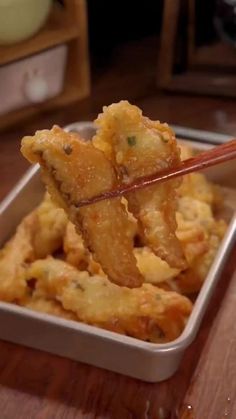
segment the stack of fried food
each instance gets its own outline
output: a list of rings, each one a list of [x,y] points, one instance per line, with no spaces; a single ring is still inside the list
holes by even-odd
[[[80,208],[80,201],[134,180],[139,177],[178,165],[181,159],[189,158],[193,153],[186,146],[177,144],[174,134],[168,125],[144,117],[139,109],[125,101],[106,107],[95,122],[98,129],[91,142],[85,142],[77,134],[65,132],[57,126],[50,130],[37,131],[34,137],[25,137],[22,141],[22,153],[31,162],[40,164],[48,191],[40,205],[23,219],[12,239],[5,245],[0,254],[0,299],[35,310],[100,327],[148,341],[161,343],[173,340],[181,334],[192,309],[190,297],[199,291],[215,255],[226,228],[225,222],[214,217],[214,207],[218,199],[215,189],[202,174],[190,174],[185,176],[182,181],[176,180],[146,188],[127,195]]]

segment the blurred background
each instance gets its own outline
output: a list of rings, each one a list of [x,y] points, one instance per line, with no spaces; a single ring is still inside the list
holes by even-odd
[[[127,99],[141,107],[147,116],[174,124],[236,135],[235,101],[236,93],[236,0],[148,0],[136,2],[99,0],[0,0],[0,177],[2,181],[1,198],[6,194],[28,166],[19,154],[19,142],[22,136],[38,129],[49,128],[54,124],[64,125],[77,121],[94,119],[103,106],[122,99]]]

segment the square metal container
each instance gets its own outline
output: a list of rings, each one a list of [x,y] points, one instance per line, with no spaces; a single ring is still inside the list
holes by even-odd
[[[156,382],[164,380],[173,375],[177,369],[185,350],[194,339],[214,289],[217,285],[220,274],[236,238],[236,225],[235,208],[232,208],[232,215],[230,224],[215,259],[194,305],[193,311],[181,336],[174,341],[166,344],[158,344],[150,343],[81,323],[56,317],[0,301],[0,339],[38,349],[134,377],[149,382]],[[11,192],[0,205],[0,245],[2,246],[14,231],[21,219],[39,203],[43,195],[44,187],[41,183],[38,164],[27,171],[27,172]],[[213,169],[206,171],[211,179],[225,186],[235,186],[235,166],[231,163],[226,163]],[[226,141],[228,137],[210,133],[210,139],[205,132],[201,137],[201,143],[191,141],[190,145],[198,149],[204,149],[212,146],[216,138],[218,142]],[[64,129],[79,132],[84,138],[89,139],[94,133],[93,123],[82,122],[73,124]],[[188,137],[188,129],[177,127],[178,136],[184,138]],[[190,129],[190,140],[199,139],[199,132]]]

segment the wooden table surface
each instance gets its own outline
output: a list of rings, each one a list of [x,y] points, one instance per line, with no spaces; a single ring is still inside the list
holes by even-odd
[[[234,248],[205,317],[200,331],[195,341],[187,351],[178,372],[170,379],[160,384],[149,384],[113,373],[52,355],[5,342],[0,342],[0,419],[74,419],[78,418],[159,419],[236,419],[236,413],[236,288],[236,248]],[[168,121],[176,124],[211,130],[236,135],[236,114],[234,101],[216,99],[170,96],[154,96],[137,102],[150,117]],[[22,135],[34,132],[36,128],[49,127],[55,122],[62,125],[77,120],[90,119],[97,113],[99,104],[90,102],[81,107],[72,107],[66,111],[59,111],[51,116],[43,115],[37,122],[33,121],[18,129],[1,135],[0,148],[0,199],[6,194],[23,173],[28,165],[19,154],[19,140]]]

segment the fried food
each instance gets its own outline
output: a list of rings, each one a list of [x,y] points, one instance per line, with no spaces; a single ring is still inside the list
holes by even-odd
[[[177,213],[178,228],[177,233],[183,247],[189,266],[186,270],[180,272],[170,281],[159,282],[158,286],[168,290],[174,290],[186,295],[196,293],[200,290],[203,283],[206,278],[211,265],[214,259],[227,228],[225,221],[221,220],[215,220],[210,206],[204,202],[187,197],[180,199],[179,210],[182,211]]]
[[[153,342],[166,342],[177,338],[181,333],[192,308],[191,302],[185,297],[173,292],[167,292],[149,284],[143,284],[141,288],[133,289],[117,286],[104,277],[97,276],[89,277],[88,272],[81,272],[64,262],[50,257],[33,263],[27,271],[27,279],[36,278],[36,289],[35,294],[39,297],[47,296],[59,300],[65,309],[74,312],[80,321],[141,339]]]
[[[187,196],[198,200],[206,203],[210,205],[220,205],[221,201],[219,190],[216,186],[211,184],[207,179],[205,175],[201,173],[191,173],[186,175],[182,177],[182,182],[177,192],[180,197]],[[194,156],[193,150],[185,144],[179,143],[180,148],[181,152],[181,160],[185,160]]]
[[[172,283],[172,288],[174,291],[174,284],[173,280],[181,271],[175,268],[171,268],[167,263],[154,254],[150,248],[146,247],[141,247],[139,248],[135,248],[134,253],[137,260],[137,264],[140,271],[144,277],[145,282],[154,284],[158,286],[160,283],[162,287],[164,283]]]
[[[60,206],[65,209],[71,220],[81,232],[87,246],[92,252],[95,258],[101,265],[104,271],[112,281],[123,286],[136,287],[141,285],[143,279],[136,265],[136,261],[133,252],[133,241],[128,232],[130,228],[130,221],[127,216],[127,212],[120,198],[100,202],[96,204],[78,209],[75,205],[83,199],[86,199],[110,189],[116,186],[117,182],[113,168],[102,152],[91,145],[82,141],[77,135],[65,132],[58,127],[54,127],[51,131],[47,130],[39,131],[32,137],[25,137],[22,141],[22,153],[30,162],[39,162],[43,170],[44,180],[53,199]]]
[[[195,256],[192,260],[188,269],[180,273],[175,279],[175,283],[176,287],[173,289],[179,289],[181,293],[186,294],[196,293],[200,290],[203,283],[206,278],[211,265],[215,257],[220,245],[226,231],[227,225],[222,219],[218,221],[214,221],[207,234],[206,244],[205,251],[198,254],[198,256],[195,252]]]
[[[35,311],[41,312],[59,317],[60,317],[71,320],[78,320],[75,314],[68,310],[65,310],[59,302],[52,299],[34,296],[30,297],[28,297],[22,300],[21,299],[20,305]]]
[[[4,247],[0,253],[0,299],[6,301],[11,301],[18,300],[24,297],[27,287],[24,276],[26,264],[38,258],[41,258],[51,254],[61,246],[63,238],[65,227],[68,220],[64,211],[58,208],[53,204],[47,195],[40,205],[26,217],[22,221],[18,227],[14,236]]]
[[[33,244],[34,249],[35,253],[35,258],[43,258],[53,253],[62,247],[63,239],[68,221],[68,218],[64,210],[60,208],[54,203],[52,201],[49,195],[50,194],[46,194],[44,199],[38,207],[35,212],[36,212],[35,228],[37,229],[37,233],[34,235]]]
[[[192,149],[193,148],[191,148],[180,140],[178,140],[178,144],[180,151],[180,157],[181,161],[186,160],[190,158],[194,157],[194,153]]]
[[[25,137],[22,141],[22,152],[29,161],[40,163],[48,190],[41,204],[22,221],[13,237],[0,252],[0,300],[12,302],[33,310],[92,325],[147,341],[161,343],[172,341],[181,334],[192,309],[192,304],[186,296],[200,290],[226,230],[226,223],[215,218],[217,205],[222,201],[215,186],[210,183],[203,174],[194,173],[184,176],[183,182],[173,181],[128,194],[124,197],[99,202],[90,206],[79,208],[79,202],[134,180],[139,177],[146,176],[163,169],[178,165],[180,161],[192,157],[193,151],[183,143],[177,148],[174,134],[168,126],[143,117],[141,111],[127,102],[122,102],[107,107],[97,120],[98,131],[92,142],[86,144],[76,134],[66,133],[57,126],[50,130],[38,131],[34,137]]]
[[[179,195],[182,196],[188,196],[211,205],[214,203],[215,199],[215,194],[216,192],[203,174],[199,173],[191,173],[183,177],[183,181],[179,189],[178,190]]]
[[[65,255],[65,261],[72,265],[76,267],[80,270],[84,270],[88,268],[90,256],[89,250],[85,248],[81,235],[77,232],[75,226],[69,221],[67,224],[63,243],[63,247]]]
[[[130,183],[139,177],[149,175],[167,168],[176,167],[180,162],[180,154],[173,131],[166,124],[162,124],[158,121],[152,121],[142,115],[141,110],[125,101],[103,108],[103,113],[98,116],[96,123],[98,131],[93,140],[94,146],[103,151],[116,168],[120,183]],[[186,263],[182,249],[175,233],[177,227],[175,218],[176,204],[176,189],[179,185],[179,179],[158,185],[151,186],[133,193],[127,194],[128,206],[130,212],[139,220],[146,242],[156,255],[167,261],[170,266],[181,269],[185,267]]]
[[[195,293],[199,291],[206,277],[211,264],[212,263],[226,230],[226,224],[223,220],[219,221],[215,220],[213,215],[212,208],[209,204],[201,200],[196,199],[189,196],[186,196],[179,198],[178,205],[177,219],[178,225],[177,235],[182,244],[189,267],[184,271],[178,274],[174,281],[175,287],[170,289],[177,289],[184,294]]]
[[[5,244],[4,248],[0,251],[0,300],[8,302],[17,301],[25,296],[27,289],[27,284],[25,278],[26,263],[35,259],[33,244],[33,238],[36,231],[35,226],[36,219],[35,214],[31,214],[25,217],[17,229],[15,234],[11,240]]]
[[[213,226],[215,221],[210,206],[204,202],[186,196],[179,199],[178,204],[178,210],[176,214],[178,227],[177,231],[177,235],[182,245],[188,264],[190,265],[196,257],[200,256],[208,250],[208,244],[209,232]]]
[[[135,249],[135,255],[137,259],[138,266],[145,279],[145,281],[156,285],[161,288],[178,292],[182,294],[188,294],[195,293],[199,291],[206,277],[211,264],[213,261],[222,239],[226,230],[226,223],[223,221],[215,221],[211,208],[207,203],[186,196],[179,199],[178,204],[177,221],[178,225],[177,234],[183,248],[189,266],[186,270],[182,271],[172,268],[153,253],[149,247],[142,247]]]
[[[106,276],[100,264],[94,260],[89,250],[85,248],[84,243],[80,234],[76,230],[75,226],[69,221],[67,225],[65,234],[64,238],[63,249],[64,249],[65,261],[71,265],[82,271],[86,270],[92,275],[98,274],[102,276]]]

